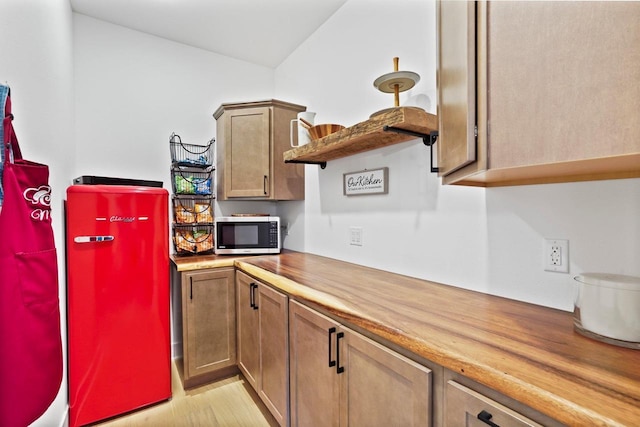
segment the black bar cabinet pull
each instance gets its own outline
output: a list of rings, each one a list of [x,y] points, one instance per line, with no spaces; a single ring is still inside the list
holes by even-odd
[[[264,175],[263,184],[264,195],[267,195],[267,188],[268,176],[266,175]]]
[[[336,360],[337,358],[336,370],[337,374],[340,374],[344,372],[344,367],[340,365],[340,347],[339,343],[341,338],[345,337],[343,332],[339,332],[336,337]]]
[[[336,365],[336,361],[332,359],[332,339],[331,339],[333,334],[337,332],[335,327],[331,327],[328,331],[328,359],[329,363],[327,366],[332,367]]]
[[[193,297],[193,279],[194,278],[190,277],[190,298],[192,301]]]
[[[492,414],[484,410],[482,410],[477,416],[478,419],[483,422],[492,427],[501,427],[491,421],[490,421],[492,417]]]
[[[253,288],[252,286],[253,305],[253,309],[256,310],[259,308],[256,302],[256,297],[255,292],[258,288],[258,285],[256,284],[252,284]]]
[[[250,283],[250,307],[253,308],[254,308],[255,303],[254,302],[254,283]]]

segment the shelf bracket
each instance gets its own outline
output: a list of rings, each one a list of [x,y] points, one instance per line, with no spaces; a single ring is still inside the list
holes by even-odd
[[[384,125],[383,130],[386,131],[398,133],[414,136],[423,140],[423,144],[430,148],[430,170],[433,174],[439,172],[439,168],[433,166],[433,153],[434,149],[433,145],[437,142],[438,136],[438,131],[433,131],[428,134],[417,132],[396,127]]]
[[[314,164],[319,165],[321,169],[325,169],[327,165],[327,161],[313,161],[293,160],[285,160],[285,163],[290,163],[309,164]]]

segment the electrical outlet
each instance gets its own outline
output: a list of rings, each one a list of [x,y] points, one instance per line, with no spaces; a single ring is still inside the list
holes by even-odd
[[[349,228],[349,243],[350,245],[359,246],[363,246],[363,231],[362,227],[358,227],[352,226],[350,227]]]
[[[545,239],[544,260],[544,271],[569,273],[569,253],[568,249],[569,241],[561,239]]]

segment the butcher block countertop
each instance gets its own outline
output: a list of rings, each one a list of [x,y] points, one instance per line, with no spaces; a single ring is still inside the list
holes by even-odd
[[[234,258],[236,267],[282,290],[298,301],[309,302],[348,325],[354,325],[435,363],[485,385],[565,424],[575,426],[640,426],[640,350],[621,348],[589,339],[574,332],[571,313],[430,282],[315,255],[293,252],[278,255]],[[179,270],[216,267],[213,257],[210,264],[194,258],[175,261]]]

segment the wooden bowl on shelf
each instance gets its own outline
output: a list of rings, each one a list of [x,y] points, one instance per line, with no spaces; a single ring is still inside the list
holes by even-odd
[[[336,132],[345,128],[343,125],[335,124],[319,124],[313,126],[309,128],[309,133],[312,140],[319,139]]]

